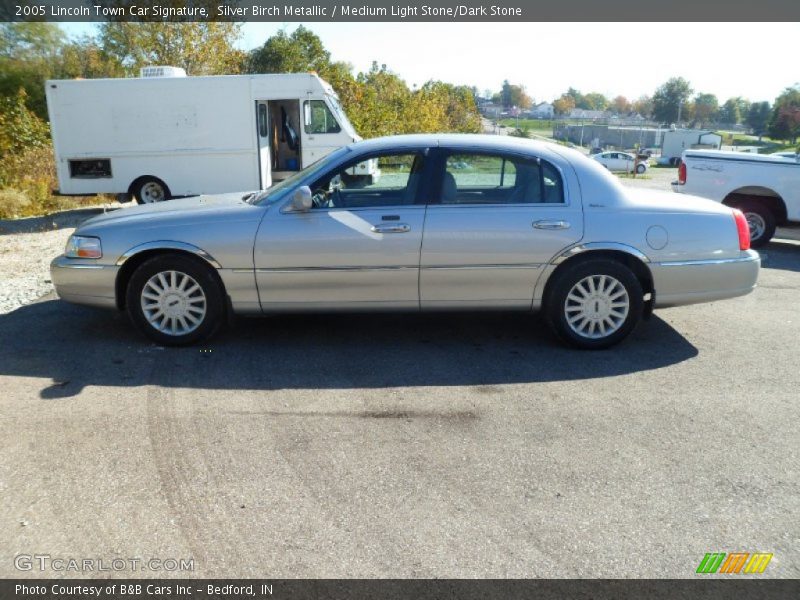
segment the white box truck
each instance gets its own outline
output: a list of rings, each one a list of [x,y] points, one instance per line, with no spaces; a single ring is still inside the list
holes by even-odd
[[[710,130],[686,129],[671,129],[663,133],[661,145],[661,155],[657,163],[678,166],[683,152],[688,149],[708,149],[719,150],[721,146],[722,136]]]
[[[178,196],[264,189],[340,147],[360,139],[345,114],[332,87],[314,74],[282,74],[188,77],[178,68],[148,67],[139,78],[79,80],[50,80],[45,83],[60,195],[117,194],[124,200],[132,195],[141,203],[163,200]],[[354,168],[353,177],[371,178],[377,176],[377,166],[371,161]]]

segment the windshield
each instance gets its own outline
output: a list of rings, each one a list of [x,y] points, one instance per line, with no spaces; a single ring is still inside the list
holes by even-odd
[[[328,100],[331,107],[343,129],[352,134],[355,134],[355,130],[344,111],[337,96],[333,95],[327,95]]]
[[[350,151],[347,147],[342,147],[315,162],[304,169],[279,182],[255,196],[252,200],[252,203],[262,205],[270,204],[282,198],[286,190],[293,188],[296,183],[321,171],[329,165],[333,164]]]

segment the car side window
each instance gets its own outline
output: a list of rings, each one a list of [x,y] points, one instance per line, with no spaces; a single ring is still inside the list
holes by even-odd
[[[545,161],[510,156],[476,153],[454,153],[447,156],[440,197],[441,204],[447,205],[458,204],[507,204],[564,203],[563,185],[557,169]]]
[[[337,133],[341,131],[341,127],[324,101],[320,100],[311,100],[304,103],[304,127],[306,133],[311,134]]]
[[[403,153],[401,154],[383,154],[352,161],[322,176],[310,186],[312,191],[313,209],[356,208],[382,207],[414,204],[423,164],[423,157],[421,153]]]

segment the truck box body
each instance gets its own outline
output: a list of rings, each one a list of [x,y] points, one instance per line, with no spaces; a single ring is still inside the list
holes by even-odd
[[[64,194],[131,193],[142,178],[154,178],[165,183],[171,196],[256,190],[270,187],[276,174],[284,176],[314,162],[335,149],[359,139],[342,110],[331,87],[313,74],[289,74],[203,77],[147,77],[143,78],[47,81],[46,90],[60,191]],[[319,117],[325,120],[320,131]]]

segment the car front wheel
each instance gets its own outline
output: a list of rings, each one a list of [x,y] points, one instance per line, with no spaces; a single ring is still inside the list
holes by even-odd
[[[632,332],[641,318],[644,304],[642,286],[632,271],[621,263],[606,259],[593,259],[579,262],[558,273],[548,294],[544,308],[546,319],[559,338],[576,347],[586,349],[603,349],[618,343]]]
[[[134,324],[149,338],[160,345],[175,346],[192,344],[210,337],[221,325],[224,315],[224,295],[210,269],[198,260],[190,257],[172,254],[157,256],[146,261],[133,273],[128,286],[126,300],[127,309]]]

